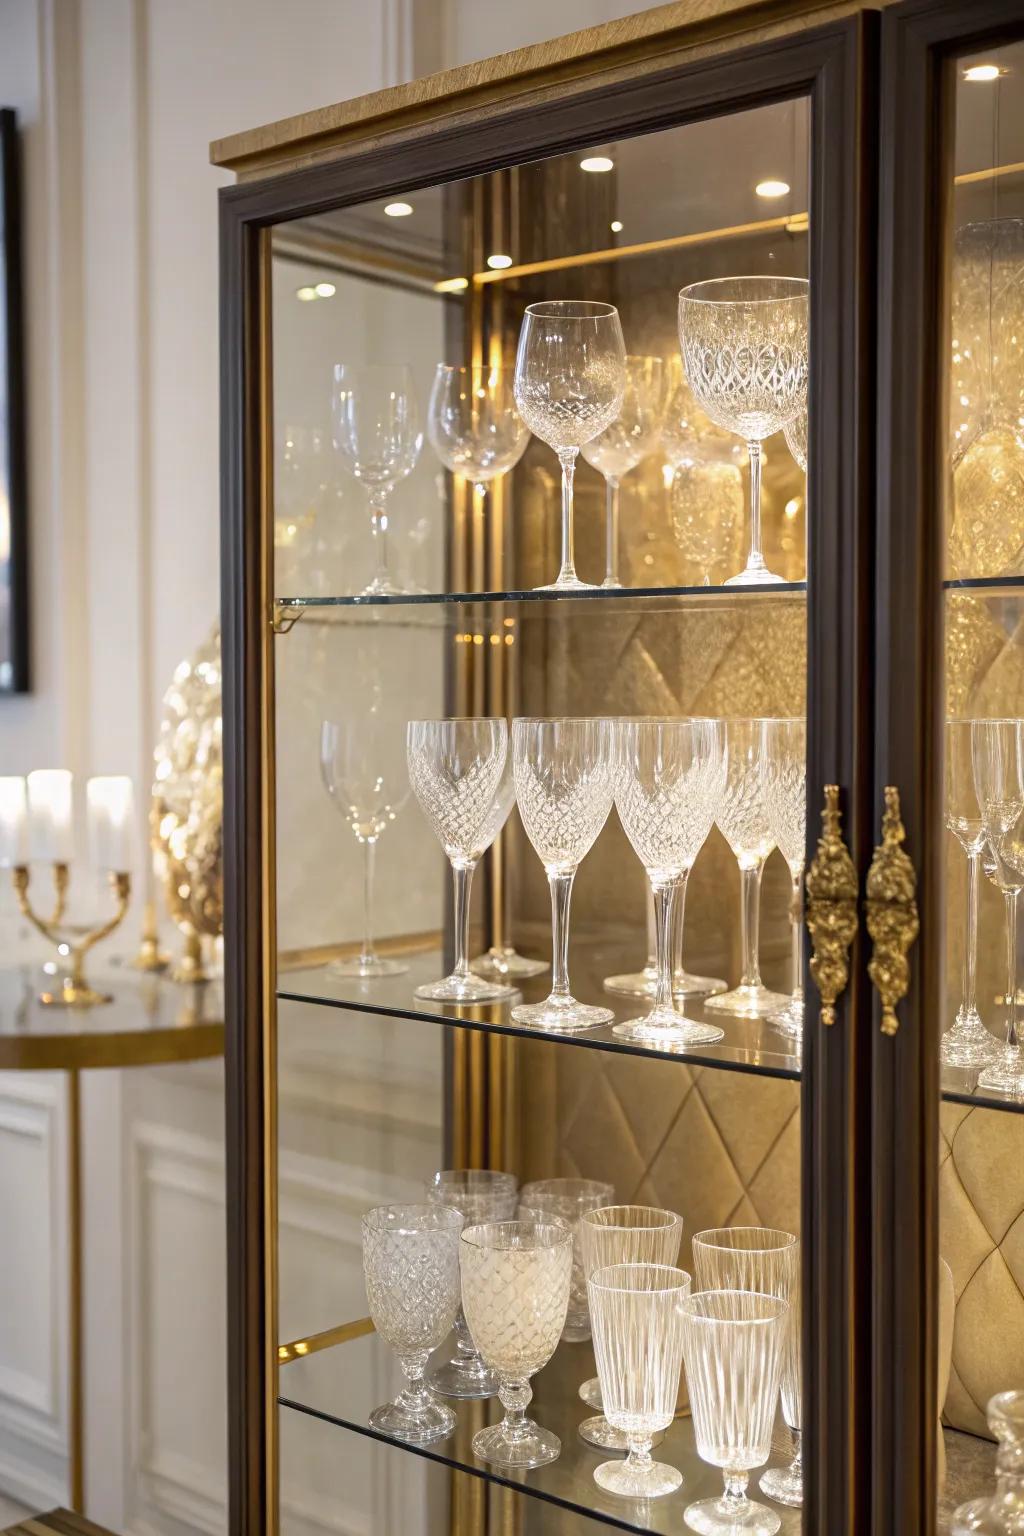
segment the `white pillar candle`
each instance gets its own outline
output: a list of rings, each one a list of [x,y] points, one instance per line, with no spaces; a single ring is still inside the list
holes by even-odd
[[[33,860],[63,863],[71,862],[73,854],[72,813],[72,774],[65,770],[36,770],[28,775],[27,784],[29,815],[29,853]]]
[[[0,869],[28,863],[27,810],[27,800],[25,778],[16,776],[0,776]]]
[[[87,783],[87,812],[91,863],[95,868],[120,872],[128,872],[131,862],[131,833],[134,811],[132,780],[126,776],[104,776],[91,778]]]

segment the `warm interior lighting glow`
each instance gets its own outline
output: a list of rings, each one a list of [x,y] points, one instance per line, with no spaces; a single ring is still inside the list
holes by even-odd
[[[320,298],[329,298],[334,296],[336,292],[336,288],[334,284],[326,281],[320,281],[315,286],[315,294]]]
[[[492,269],[499,270],[511,267],[512,263],[512,258],[509,254],[498,253],[487,256],[487,266]]]
[[[1002,72],[998,65],[991,63],[984,63],[967,67],[964,71],[964,80],[971,82],[990,82],[996,80]]]
[[[755,191],[758,196],[771,199],[787,195],[790,191],[790,184],[778,179],[765,179],[756,184]]]
[[[611,171],[614,167],[614,162],[609,156],[590,156],[580,160],[580,167],[583,171],[593,173],[603,173]]]
[[[403,201],[396,201],[385,205],[384,212],[388,217],[403,217],[411,215],[414,211],[412,205]]]
[[[296,296],[298,300],[305,302],[313,301],[317,297],[316,292],[314,287],[306,285],[296,289]]]
[[[469,284],[469,279],[463,276],[459,276],[435,282],[434,291],[439,293],[460,292],[466,289]]]
[[[613,233],[618,233],[622,231],[624,226],[621,220],[616,219],[611,222],[610,228]]]

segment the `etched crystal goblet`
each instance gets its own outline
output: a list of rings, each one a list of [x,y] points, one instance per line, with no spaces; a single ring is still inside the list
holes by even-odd
[[[724,1495],[692,1503],[683,1514],[686,1525],[703,1536],[774,1536],[782,1524],[778,1513],[748,1498],[749,1473],[766,1462],[770,1454],[790,1305],[779,1297],[738,1290],[713,1290],[694,1293],[679,1302],[683,1320],[683,1355],[697,1449],[703,1460],[723,1470]]]
[[[367,1212],[362,1219],[363,1266],[369,1310],[377,1332],[395,1350],[408,1384],[395,1400],[372,1411],[369,1426],[393,1438],[416,1444],[426,1444],[448,1436],[456,1425],[456,1416],[424,1385],[424,1371],[430,1353],[441,1344],[453,1326],[459,1302],[459,1235],[463,1224],[460,1213],[439,1205],[386,1205]]]
[[[517,1178],[510,1173],[490,1170],[460,1170],[438,1170],[427,1186],[427,1198],[430,1203],[442,1205],[461,1213],[463,1226],[510,1219],[515,1216],[517,1195]],[[450,1360],[429,1372],[426,1381],[434,1391],[456,1399],[480,1399],[494,1396],[498,1386],[497,1378],[484,1364],[471,1338],[460,1299],[454,1323],[457,1350]]]
[[[675,1467],[653,1461],[651,1452],[654,1436],[668,1428],[676,1414],[682,1358],[682,1317],[679,1301],[690,1292],[690,1275],[675,1267],[640,1263],[616,1265],[596,1270],[587,1283],[593,1328],[594,1345],[606,1421],[627,1439],[628,1458],[603,1463],[594,1470],[594,1480],[606,1491],[626,1498],[655,1498],[671,1493],[682,1484],[682,1475]]]
[[[959,1068],[981,1068],[994,1061],[1000,1054],[1000,1044],[985,1026],[977,1006],[977,947],[980,881],[986,838],[985,822],[975,780],[973,760],[974,720],[948,719],[945,726],[945,824],[956,838],[967,859],[967,901],[961,1002],[953,1023],[942,1035],[940,1043],[941,1060],[944,1064]]]
[[[444,1002],[469,1003],[508,999],[518,994],[513,987],[479,978],[470,970],[468,955],[471,884],[476,865],[503,825],[511,808],[514,792],[509,758],[507,725],[504,719],[469,718],[410,721],[407,733],[407,759],[411,785],[451,864],[454,884],[454,930],[455,966],[448,978],[416,988],[416,997]]]
[[[744,438],[748,449],[751,491],[751,542],[745,570],[725,583],[740,585],[775,583],[785,580],[768,569],[762,552],[760,511],[761,443],[806,409],[808,380],[808,280],[774,275],[710,279],[684,288],[679,295],[679,331],[684,367],[696,401],[713,421]]]
[[[498,1376],[498,1394],[505,1411],[503,1420],[478,1432],[472,1440],[474,1455],[505,1468],[526,1469],[555,1461],[562,1447],[558,1437],[525,1416],[532,1397],[529,1379],[547,1363],[557,1346],[569,1302],[573,1239],[569,1227],[559,1222],[508,1221],[468,1226],[462,1233],[460,1251],[463,1303],[469,1330],[484,1362]]]
[[[614,721],[596,718],[519,719],[513,722],[513,766],[517,803],[525,830],[546,871],[551,895],[553,939],[552,991],[543,1003],[516,1006],[511,1013],[516,1023],[550,1031],[570,1032],[612,1022],[614,1015],[611,1009],[579,1002],[571,994],[568,971],[569,908],[575,872],[596,839],[610,812],[614,794],[616,750]]]
[[[337,363],[333,369],[333,443],[345,468],[368,492],[377,574],[363,590],[363,596],[395,596],[421,590],[393,571],[390,558],[388,501],[395,486],[412,472],[419,457],[423,439],[411,370],[406,365]]]
[[[791,998],[777,1011],[768,1015],[770,1023],[798,1040],[803,1036],[804,1000],[802,984],[803,874],[806,851],[806,730],[803,718],[766,720],[764,724],[764,750],[761,758],[765,800],[771,833],[788,866],[791,880],[791,900],[790,911],[793,990]]]
[[[1017,924],[1020,891],[1024,889],[1024,721],[1017,719],[976,720],[972,736],[972,760],[976,791],[992,865],[993,877],[1004,896],[1006,913],[1007,974],[1006,997],[1006,1040],[999,1055],[979,1074],[978,1087],[1018,1097],[1024,1095],[1024,1054],[1019,1037],[1017,990]]]
[[[627,356],[625,360],[625,385],[620,412],[614,421],[598,436],[583,444],[581,450],[583,458],[604,477],[606,485],[606,573],[601,586],[614,589],[623,586],[619,574],[619,508],[620,482],[623,476],[638,466],[656,447],[660,430],[663,401],[663,367],[661,358],[650,356]]]
[[[525,1183],[520,1194],[520,1215],[528,1219],[539,1220],[560,1219],[568,1225],[573,1235],[573,1260],[569,1306],[562,1335],[565,1342],[582,1342],[591,1336],[586,1284],[579,1241],[579,1222],[582,1215],[595,1209],[613,1204],[615,1197],[614,1185],[603,1181],[569,1177],[556,1177]]]

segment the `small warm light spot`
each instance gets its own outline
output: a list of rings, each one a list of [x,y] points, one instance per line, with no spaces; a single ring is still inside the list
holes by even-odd
[[[983,63],[967,67],[964,71],[964,79],[969,82],[976,83],[982,83],[991,82],[999,78],[1002,72],[999,66],[993,63]]]
[[[515,626],[515,620],[511,618],[504,618],[503,621],[503,626],[511,628]]]
[[[434,291],[439,293],[460,292],[466,289],[469,284],[469,279],[463,275],[439,281],[434,284]]]
[[[790,191],[790,185],[781,179],[765,179],[756,184],[755,189],[756,194],[761,197],[770,199],[786,196]]]
[[[784,513],[787,519],[795,519],[799,512],[801,507],[801,497],[792,497],[785,503]]]
[[[385,205],[384,212],[387,216],[395,218],[405,217],[411,215],[414,211],[412,205],[404,201],[395,201]]]
[[[320,298],[329,298],[334,296],[336,292],[336,288],[334,284],[326,281],[320,281],[315,286],[315,294]]]
[[[482,645],[485,637],[481,634],[474,634],[472,638],[475,645]]]
[[[490,645],[495,646],[500,645],[501,641],[501,637],[495,633],[490,636]]]
[[[511,267],[512,263],[512,256],[502,253],[496,253],[487,256],[487,266],[492,269],[497,270],[502,270]]]
[[[667,462],[662,465],[662,474],[664,489],[671,490],[675,476],[675,468],[673,464]]]
[[[307,302],[314,301],[317,296],[314,286],[305,285],[296,289],[296,295],[297,299],[303,302]]]
[[[514,636],[510,634],[506,634],[504,638],[506,646],[514,645]]]
[[[309,1344],[305,1341],[299,1341],[294,1346],[295,1354],[301,1356],[306,1355],[309,1351]]]
[[[611,222],[610,228],[613,233],[618,233],[622,232],[624,226],[621,220],[616,219]]]
[[[590,156],[580,160],[580,168],[584,171],[590,173],[608,173],[614,168],[614,162],[609,156]]]

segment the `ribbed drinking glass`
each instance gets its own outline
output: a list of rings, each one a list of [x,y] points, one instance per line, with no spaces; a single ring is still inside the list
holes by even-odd
[[[409,1384],[394,1401],[374,1410],[369,1419],[369,1426],[394,1438],[418,1445],[446,1437],[455,1428],[456,1415],[424,1385],[424,1370],[430,1353],[442,1343],[453,1326],[459,1302],[459,1235],[463,1225],[460,1213],[434,1204],[381,1206],[366,1213],[362,1220],[363,1266],[369,1309],[376,1331],[395,1351]]]
[[[782,1526],[779,1514],[747,1497],[750,1470],[765,1464],[770,1454],[789,1316],[789,1304],[778,1297],[737,1290],[701,1291],[682,1299],[684,1363],[697,1449],[702,1459],[724,1471],[724,1496],[698,1501],[687,1508],[683,1518],[690,1528],[704,1536],[771,1536]]]
[[[427,1186],[427,1199],[431,1203],[445,1206],[460,1213],[464,1226],[511,1219],[515,1216],[517,1196],[517,1178],[510,1173],[490,1170],[443,1170],[435,1173]],[[431,1371],[426,1378],[429,1386],[443,1395],[458,1399],[478,1399],[493,1396],[497,1390],[497,1378],[483,1363],[469,1333],[460,1299],[454,1323],[457,1350],[449,1361]]]
[[[769,1022],[800,1040],[803,1031],[804,1001],[802,982],[803,874],[806,851],[806,732],[804,719],[767,719],[764,724],[764,749],[761,760],[764,777],[764,791],[770,829],[789,869],[791,881],[790,923],[793,995],[779,1010],[769,1015]]]
[[[470,1332],[484,1362],[498,1376],[498,1394],[506,1413],[502,1422],[479,1431],[472,1440],[474,1455],[505,1468],[528,1469],[556,1460],[562,1446],[558,1437],[525,1416],[532,1397],[529,1378],[546,1365],[558,1344],[569,1302],[573,1238],[566,1224],[508,1221],[469,1226],[462,1233],[460,1251],[463,1305]]]
[[[408,722],[407,757],[411,785],[452,866],[454,887],[454,927],[455,967],[448,978],[416,988],[416,997],[445,1002],[468,1003],[507,999],[518,994],[515,988],[475,976],[469,968],[469,924],[472,877],[477,864],[507,819],[514,795],[505,719],[468,718]]]
[[[635,1500],[662,1496],[678,1489],[683,1479],[677,1468],[654,1461],[650,1455],[654,1436],[670,1427],[677,1409],[682,1356],[682,1315],[679,1301],[690,1293],[690,1276],[679,1268],[647,1264],[624,1264],[599,1269],[587,1280],[595,1351],[605,1415],[609,1424],[626,1438],[628,1458],[603,1463],[594,1470],[594,1479],[605,1491]]]
[[[619,498],[621,478],[639,465],[656,447],[659,436],[663,403],[663,367],[661,358],[650,356],[627,356],[625,362],[626,377],[621,409],[615,420],[597,437],[581,446],[582,457],[604,477],[606,485],[606,574],[601,586],[607,588],[618,588],[622,586],[619,574]]]
[[[954,1022],[942,1035],[940,1045],[941,1059],[944,1064],[959,1068],[982,1068],[1000,1055],[1000,1044],[986,1029],[977,1006],[977,947],[980,883],[986,831],[974,773],[973,752],[975,721],[949,718],[945,725],[945,819],[947,828],[954,834],[967,859],[967,888],[962,997]]]
[[[1024,1094],[1024,1055],[1019,1038],[1017,992],[1017,922],[1020,891],[1024,889],[1024,721],[1017,719],[976,720],[972,736],[972,758],[976,792],[984,824],[986,844],[992,859],[993,878],[1004,895],[1006,914],[1007,978],[1006,993],[1006,1041],[997,1058],[980,1073],[977,1086],[1018,1097]]]
[[[368,490],[377,574],[363,590],[363,596],[403,595],[421,590],[393,571],[390,557],[388,500],[395,486],[413,471],[423,444],[412,372],[406,365],[338,363],[333,369],[333,442],[347,471]]]
[[[524,828],[545,869],[551,894],[553,941],[552,991],[543,1003],[516,1006],[511,1014],[516,1023],[550,1031],[569,1032],[611,1022],[615,1014],[608,1008],[578,1002],[570,992],[568,970],[569,909],[575,872],[595,841],[608,816],[614,796],[616,753],[614,721],[596,718],[520,719],[513,721],[513,765],[517,803]]]
[[[591,1334],[585,1275],[583,1271],[579,1235],[579,1220],[587,1212],[612,1204],[615,1199],[614,1186],[603,1181],[569,1177],[555,1177],[524,1184],[520,1194],[520,1215],[533,1220],[558,1219],[565,1222],[573,1233],[573,1263],[569,1306],[562,1335],[565,1342],[580,1342],[589,1338]]]

